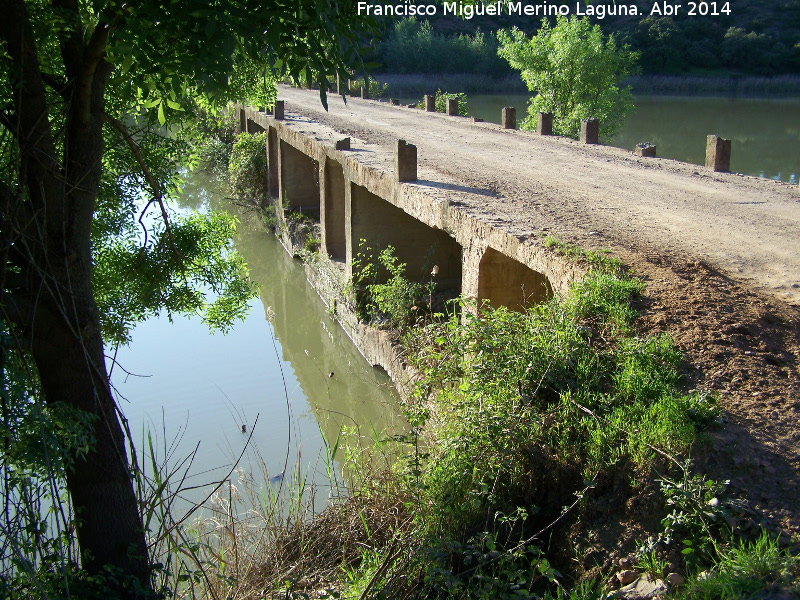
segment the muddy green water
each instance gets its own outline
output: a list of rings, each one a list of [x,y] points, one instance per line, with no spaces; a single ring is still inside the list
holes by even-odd
[[[620,131],[611,141],[611,145],[632,150],[640,141],[656,144],[658,156],[699,164],[704,164],[706,135],[715,134],[732,140],[731,171],[789,181],[792,173],[800,175],[800,99],[779,100],[660,97],[638,97],[636,101],[636,110],[626,118]],[[502,108],[508,106],[516,107],[519,123],[527,112],[528,96],[506,96],[477,95],[468,97],[469,114],[499,124]]]
[[[281,472],[293,473],[297,468],[318,486],[315,505],[321,506],[327,497],[329,478],[322,455],[323,435],[333,444],[342,429],[354,430],[362,439],[397,433],[405,429],[396,394],[386,374],[370,366],[327,312],[325,306],[307,282],[301,263],[291,258],[273,236],[267,234],[254,217],[234,207],[208,182],[197,176],[188,182],[181,203],[184,208],[206,209],[210,207],[238,212],[241,221],[233,244],[246,258],[252,278],[260,284],[260,297],[253,302],[248,317],[226,335],[212,334],[199,318],[175,318],[171,324],[165,315],[138,325],[129,348],[120,348],[111,378],[121,397],[120,401],[140,450],[147,448],[146,431],[157,439],[157,455],[174,467],[198,448],[185,485],[205,487],[182,494],[189,501],[200,502],[211,489],[208,485],[225,477],[253,434],[239,467],[253,475],[257,485],[276,485]],[[271,322],[267,318],[268,306],[275,312]],[[337,477],[341,463],[336,457]]]

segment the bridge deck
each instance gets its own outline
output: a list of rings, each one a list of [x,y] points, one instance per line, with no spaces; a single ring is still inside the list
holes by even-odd
[[[354,149],[371,147],[375,166],[392,169],[390,158],[398,137],[417,146],[422,185],[443,185],[455,192],[462,185],[473,193],[451,195],[470,215],[516,235],[550,233],[585,247],[605,247],[625,252],[658,252],[678,259],[703,260],[731,276],[768,291],[793,304],[800,304],[800,195],[796,186],[728,173],[712,173],[701,167],[662,158],[639,158],[624,150],[599,146],[586,146],[570,140],[501,129],[495,125],[348,97],[347,106],[340,97],[330,96],[328,114],[321,107],[318,92],[281,87],[278,97],[286,101],[287,118],[302,115],[352,137]],[[708,132],[698,132],[697,144],[704,145]],[[313,134],[313,122],[305,127]]]

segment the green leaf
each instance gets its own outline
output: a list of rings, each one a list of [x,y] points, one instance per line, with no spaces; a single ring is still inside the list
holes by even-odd
[[[164,106],[163,102],[160,102],[158,108],[158,119],[159,123],[163,126],[165,124],[166,120],[164,112]]]

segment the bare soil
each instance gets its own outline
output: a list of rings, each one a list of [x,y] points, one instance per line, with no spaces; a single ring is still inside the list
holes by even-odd
[[[665,159],[644,159],[622,149],[583,145],[570,140],[501,129],[495,125],[392,106],[386,103],[329,97],[329,113],[320,106],[318,92],[281,88],[278,96],[286,101],[287,119],[297,115],[319,121],[350,137],[355,150],[362,143],[392,148],[399,137],[417,146],[423,185],[435,185],[436,177],[484,192],[480,205],[464,207],[496,226],[537,238],[549,233],[587,249],[609,249],[648,284],[641,302],[643,333],[668,332],[686,355],[685,386],[718,393],[725,423],[711,432],[711,443],[695,457],[700,468],[716,479],[730,479],[733,493],[746,497],[768,525],[794,536],[800,532],[800,309],[800,195],[796,186],[729,173],[712,173],[702,167]],[[705,132],[698,132],[698,144],[705,145]]]

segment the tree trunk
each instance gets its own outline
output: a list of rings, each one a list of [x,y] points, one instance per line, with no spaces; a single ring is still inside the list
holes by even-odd
[[[20,72],[24,84],[14,87],[12,119],[7,117],[2,123],[16,139],[19,150],[17,193],[0,183],[0,221],[4,245],[0,274],[3,315],[34,359],[47,405],[62,403],[92,415],[93,448],[83,456],[75,456],[67,472],[67,485],[77,519],[77,534],[83,568],[92,575],[106,573],[105,566],[111,565],[112,587],[127,581],[114,595],[132,597],[151,586],[145,535],[138,509],[122,431],[108,380],[99,316],[92,289],[91,226],[102,173],[104,97],[111,67],[105,60],[105,46],[112,25],[100,21],[85,41],[77,1],[53,0],[54,8],[74,13],[76,29],[65,32],[60,45],[68,82],[60,92],[66,109],[66,126],[62,131],[50,123],[48,101],[30,20],[23,0],[6,0],[4,17],[0,22],[0,41]]]

